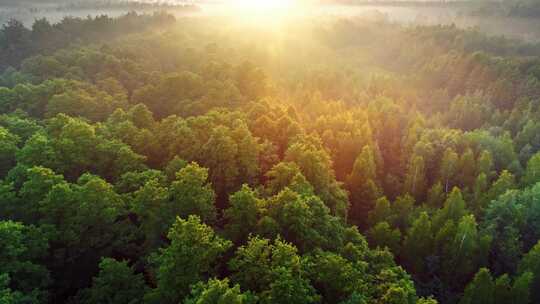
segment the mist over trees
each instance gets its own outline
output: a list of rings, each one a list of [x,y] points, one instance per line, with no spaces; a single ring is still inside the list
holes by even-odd
[[[540,302],[540,45],[486,35],[475,29],[462,29],[452,25],[414,26],[360,18],[309,19],[290,21],[285,30],[252,26],[221,17],[178,18],[163,12],[152,14],[130,13],[120,17],[67,17],[56,24],[40,18],[30,28],[13,19],[0,28],[0,303],[116,303],[200,303],[479,304],[525,304]]]

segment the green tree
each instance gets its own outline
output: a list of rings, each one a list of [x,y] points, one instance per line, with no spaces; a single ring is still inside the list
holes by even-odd
[[[49,245],[47,232],[33,226],[26,226],[20,223],[9,221],[0,221],[0,246],[2,249],[0,252],[0,277],[7,286],[0,285],[0,290],[4,287],[12,291],[4,291],[7,293],[6,297],[16,297],[20,302],[16,301],[13,303],[41,303],[47,300],[47,289],[51,281],[48,270],[43,266]]]
[[[10,133],[6,128],[0,127],[0,177],[4,177],[11,168],[15,165],[16,161],[15,157],[18,150],[18,144],[20,140],[18,136]]]
[[[475,276],[472,282],[468,284],[464,294],[459,304],[494,304],[495,302],[494,294],[495,290],[495,284],[489,270],[485,268],[481,268]]]
[[[147,129],[151,129],[155,126],[155,121],[153,117],[153,113],[143,104],[137,104],[130,108],[128,112],[129,119],[133,122],[136,127],[141,128]]]
[[[396,256],[400,254],[401,232],[397,229],[392,229],[388,223],[384,221],[377,223],[374,227],[370,228],[367,233],[368,238],[371,244],[382,248],[387,247]]]
[[[438,210],[436,214],[434,219],[435,227],[441,227],[447,220],[451,220],[458,223],[460,219],[467,214],[466,204],[464,200],[461,192],[459,188],[454,187],[452,191],[448,196],[444,204],[443,208]]]
[[[490,247],[491,237],[478,231],[476,220],[473,215],[466,215],[461,218],[457,225],[454,236],[446,249],[445,256],[442,265],[443,276],[446,281],[459,287],[467,283],[463,280],[469,275],[472,275],[480,265],[486,265],[488,253]]]
[[[22,143],[29,139],[32,135],[42,130],[41,124],[39,124],[38,120],[31,117],[25,112],[17,110],[9,114],[0,115],[0,126],[4,127],[10,133],[16,136],[22,140],[18,143]]]
[[[316,251],[303,259],[303,264],[309,278],[313,285],[317,286],[317,290],[321,295],[324,302],[329,302],[342,301],[347,299],[354,293],[365,293],[366,282],[364,280],[365,272],[359,267],[357,267],[351,262],[337,254],[329,252]]]
[[[506,274],[502,275],[494,281],[489,270],[485,268],[481,268],[476,274],[473,280],[468,284],[460,301],[460,304],[476,303],[497,304],[513,303],[520,304],[525,304],[530,303],[530,293],[529,288],[533,277],[531,272],[526,272],[516,277],[512,285],[510,277]]]
[[[436,299],[429,297],[431,298],[422,298],[418,299],[417,304],[436,304],[438,303]]]
[[[494,273],[514,273],[522,255],[523,241],[525,238],[521,235],[524,223],[527,223],[523,206],[519,203],[526,199],[520,198],[517,190],[507,192],[491,202],[486,209],[482,226],[485,233],[491,235],[493,239],[491,254],[491,268]]]
[[[419,218],[415,220],[410,229],[405,237],[403,244],[403,256],[409,269],[414,273],[420,275],[424,274],[427,269],[425,268],[427,257],[433,253],[434,240],[432,228],[432,224],[427,213],[424,212],[420,214]]]
[[[530,298],[531,302],[534,303],[540,301],[540,242],[538,242],[529,252],[524,255],[518,267],[518,273],[523,275],[529,271],[532,275],[532,280],[530,284],[530,291],[531,289]],[[523,291],[523,287],[518,287]]]
[[[303,252],[317,248],[326,249],[335,249],[342,242],[343,223],[341,219],[330,214],[330,210],[319,197],[312,195],[307,195],[285,188],[283,191],[267,200],[265,212],[258,226],[261,235],[274,238],[280,235],[287,241],[292,243],[296,246]]]
[[[21,61],[32,53],[31,36],[31,31],[25,27],[23,23],[15,19],[11,19],[1,26],[2,38],[3,45],[10,46],[2,52],[3,60],[5,60],[5,64],[1,64],[3,69],[8,65],[18,65]]]
[[[216,235],[212,229],[201,222],[197,216],[191,216],[186,220],[178,218],[168,233],[168,237],[171,242],[169,246],[160,250],[159,253],[153,256],[152,260],[157,266],[156,272],[157,288],[147,295],[147,300],[153,303],[178,303],[185,297],[189,295],[190,286],[200,281],[208,278],[214,274],[214,266],[218,264],[220,256],[232,246],[231,242],[223,239]]]
[[[523,176],[522,180],[522,184],[528,186],[532,185],[540,181],[540,153],[537,153],[534,155],[528,160],[527,165],[524,176]]]
[[[495,280],[494,289],[493,295],[494,301],[493,303],[500,304],[508,303],[512,303],[513,299],[512,291],[511,280],[508,274],[503,274]],[[471,283],[468,284],[471,285]]]
[[[392,226],[398,228],[402,231],[406,231],[404,230],[410,225],[415,203],[415,199],[409,195],[403,195],[405,196],[400,196],[396,198],[392,205],[392,212],[393,214],[392,218],[394,222]]]
[[[222,303],[233,304],[243,304],[256,303],[257,298],[249,293],[242,293],[238,284],[231,287],[228,279],[221,280],[215,279],[211,279],[206,283],[200,282],[193,286],[191,291],[191,295],[184,300],[183,304],[218,304]]]
[[[342,304],[364,304],[368,303],[365,295],[358,293],[354,293],[346,300],[339,303]]]
[[[268,80],[266,75],[264,71],[250,62],[246,61],[236,67],[234,73],[235,84],[243,95],[247,98],[251,100],[256,100],[266,95],[268,91]]]
[[[142,303],[143,298],[147,288],[142,274],[135,274],[134,270],[128,265],[126,261],[118,261],[108,258],[103,258],[99,265],[100,270],[98,275],[94,278],[91,287],[80,291],[77,297],[80,303],[87,304],[137,304]]]
[[[8,274],[2,273],[4,274],[0,274],[0,303],[6,304],[17,303],[16,295],[9,287],[10,280]]]
[[[239,148],[237,144],[231,136],[230,131],[225,127],[221,126],[214,129],[209,139],[203,147],[198,159],[200,164],[210,169],[210,179],[215,190],[218,195],[224,195],[230,191],[235,189],[240,172],[240,170],[236,160]]]
[[[420,156],[415,156],[411,161],[407,173],[405,180],[404,188],[405,192],[411,194],[417,199],[422,200],[427,186],[424,157]]]
[[[374,209],[369,212],[368,218],[368,222],[370,227],[374,226],[378,223],[384,221],[388,222],[390,224],[394,223],[392,217],[393,215],[390,202],[386,197],[381,197],[376,201]]]
[[[255,182],[260,173],[259,163],[261,148],[258,143],[258,139],[253,136],[245,122],[237,120],[234,127],[231,132],[232,133],[232,137],[238,145],[238,153],[236,157],[237,165],[239,169],[239,173],[238,178],[235,184],[235,188],[243,184],[255,185]]]
[[[377,185],[376,170],[377,170],[372,148],[366,145],[355,160],[351,174],[347,178],[347,188],[350,194],[351,206],[349,210],[349,217],[353,222],[365,225],[368,213],[374,206],[376,199],[378,199],[381,194],[381,188]]]
[[[520,275],[514,280],[514,284],[512,285],[511,296],[515,304],[526,304],[531,303],[531,294],[533,291],[531,289],[534,276],[532,272],[526,271]]]
[[[455,176],[458,171],[459,166],[459,162],[457,153],[453,149],[449,148],[445,152],[441,161],[439,177],[443,184],[444,185],[445,193],[448,193],[453,185]]]
[[[109,180],[115,180],[123,174],[130,171],[143,170],[145,157],[135,153],[129,146],[117,140],[109,140],[97,132],[96,127],[80,119],[68,117],[62,113],[47,121],[46,133],[37,133],[33,135],[19,152],[17,158],[18,162],[30,166],[43,166],[65,175],[68,180],[75,180],[85,172],[91,172]]]
[[[446,197],[446,193],[444,191],[441,183],[437,182],[432,186],[428,192],[427,199],[427,205],[434,208],[440,208],[444,203]]]
[[[172,202],[172,209],[173,215],[177,215],[181,217],[186,217],[190,215],[197,215],[205,222],[210,224],[214,222],[216,218],[215,198],[215,194],[208,180],[208,170],[195,163],[191,163],[176,173],[176,180],[171,183],[170,190],[170,194]]]
[[[481,173],[477,176],[473,190],[473,198],[471,208],[476,216],[482,214],[488,202],[487,200],[487,193],[489,185],[488,186],[487,176],[483,173]]]
[[[408,274],[400,267],[391,266],[387,264],[380,272],[375,275],[374,285],[372,285],[372,290],[373,298],[380,303],[405,304],[415,304],[417,299],[416,291],[414,287],[414,283]]]
[[[166,168],[165,166],[164,172],[166,175],[169,182],[173,182],[176,178],[176,176],[177,172],[186,167],[189,163],[186,161],[177,156],[175,156],[172,160],[168,162]]]
[[[247,240],[250,233],[255,231],[260,216],[265,203],[249,186],[244,185],[241,190],[231,195],[229,199],[230,207],[224,212],[224,216],[227,221],[225,228],[227,235],[236,243],[241,243]]]
[[[296,163],[307,180],[313,187],[317,195],[325,202],[332,212],[332,214],[339,216],[345,219],[347,217],[348,201],[346,193],[341,187],[341,185],[336,181],[331,158],[328,154],[322,147],[320,139],[312,137],[302,138],[296,142],[290,145],[285,154],[284,160],[288,162],[292,162]]]
[[[60,113],[76,117],[83,117],[93,121],[102,121],[118,108],[123,108],[126,104],[125,98],[120,98],[111,96],[105,92],[101,91],[93,93],[82,89],[74,89],[52,96],[47,105],[46,110],[46,117],[53,117]]]
[[[278,237],[272,245],[268,239],[253,238],[248,241],[247,245],[238,248],[235,257],[229,262],[229,267],[233,274],[232,278],[234,282],[238,283],[245,288],[256,293],[262,303],[296,303],[300,304],[305,303],[314,303],[318,302],[319,298],[314,288],[312,287],[306,274],[302,267],[301,258],[297,253],[297,249],[292,245],[282,241]]]
[[[491,187],[487,193],[487,197],[488,201],[494,200],[499,196],[503,194],[508,190],[516,188],[515,176],[507,170],[503,170],[500,174],[497,180],[493,183]]]
[[[301,279],[294,273],[286,269],[280,268],[274,270],[275,280],[271,282],[270,289],[267,294],[267,297],[260,297],[262,298],[261,302],[265,304],[290,304],[288,303],[303,304],[318,303],[320,298],[316,293],[315,288],[311,286],[308,280]]]
[[[24,180],[19,190],[18,195],[20,198],[19,203],[20,205],[15,208],[15,218],[16,218],[25,222],[36,224],[41,216],[40,209],[40,203],[54,186],[65,181],[64,180],[63,176],[55,174],[52,170],[42,167],[33,167],[31,168],[23,168],[23,176]]]
[[[142,246],[145,253],[148,253],[160,247],[164,244],[164,239],[168,230],[174,221],[175,217],[172,204],[170,201],[169,189],[165,187],[156,179],[151,179],[136,191],[131,193],[129,202],[131,211],[137,216],[140,230],[144,239]]]
[[[297,164],[290,162],[280,162],[271,168],[271,170],[267,172],[266,176],[267,180],[266,185],[266,189],[269,194],[274,195],[282,191],[285,187],[289,187],[291,185],[292,181],[298,174],[302,174]]]
[[[162,171],[156,170],[145,170],[143,171],[127,172],[120,177],[115,184],[115,189],[117,192],[122,194],[135,192],[141,189],[144,185],[150,181],[155,180],[159,185],[164,186],[166,185],[166,178]]]
[[[199,75],[189,72],[166,74],[152,84],[149,84],[138,89],[133,92],[132,102],[137,104],[141,103],[146,105],[157,118],[163,118],[172,114],[188,114],[188,105],[193,101],[197,100],[203,96],[203,83],[202,79]]]
[[[53,259],[50,267],[57,274],[56,283],[59,294],[69,293],[86,286],[101,258],[115,253],[129,255],[134,254],[128,244],[134,239],[134,230],[127,217],[127,209],[121,196],[115,192],[113,186],[97,176],[86,174],[79,178],[76,184],[62,182],[54,185],[40,205],[41,224],[54,226],[54,236],[51,240],[51,246]]]
[[[458,183],[462,188],[466,188],[470,189],[474,186],[474,182],[476,177],[476,161],[474,157],[473,151],[469,148],[460,156],[459,161],[459,165],[457,175]]]

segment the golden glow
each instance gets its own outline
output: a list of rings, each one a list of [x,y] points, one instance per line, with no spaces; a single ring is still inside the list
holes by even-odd
[[[271,12],[287,10],[292,8],[293,4],[293,0],[233,0],[233,5],[236,9],[241,10],[249,11],[266,12],[270,11]]]
[[[245,16],[254,15],[273,17],[279,16],[288,15],[296,9],[297,1],[293,0],[232,0],[232,7],[236,14],[240,14]]]

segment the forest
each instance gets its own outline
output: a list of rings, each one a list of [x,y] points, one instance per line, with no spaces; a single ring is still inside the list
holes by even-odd
[[[133,12],[120,16],[66,17],[57,23],[38,18],[30,27],[14,19],[0,27],[0,304],[273,304],[540,304],[540,43],[484,34],[477,29],[446,25],[405,25],[381,19],[354,17],[301,18],[259,25],[224,16],[175,17],[163,11],[145,15]]]

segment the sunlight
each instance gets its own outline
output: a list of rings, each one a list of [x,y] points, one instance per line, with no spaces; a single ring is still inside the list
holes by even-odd
[[[253,12],[265,12],[269,13],[282,12],[289,10],[293,8],[293,0],[233,0],[233,5],[236,10],[245,11],[246,13]]]
[[[260,16],[273,17],[277,17],[281,16],[288,15],[296,9],[297,1],[291,0],[233,0],[231,8],[233,9],[236,14],[246,17]]]

